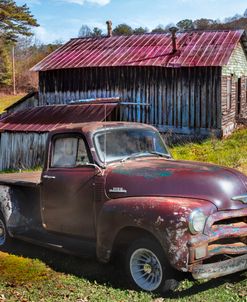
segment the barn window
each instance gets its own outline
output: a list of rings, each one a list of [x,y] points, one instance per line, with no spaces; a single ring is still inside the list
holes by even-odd
[[[226,103],[227,107],[227,110],[230,110],[232,106],[232,78],[228,78],[227,81],[227,105]]]

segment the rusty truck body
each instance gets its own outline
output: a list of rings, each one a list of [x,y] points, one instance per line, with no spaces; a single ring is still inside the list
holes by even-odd
[[[163,290],[175,271],[191,272],[195,279],[206,278],[213,278],[247,269],[247,177],[236,170],[205,163],[173,160],[158,131],[151,126],[135,123],[107,122],[94,122],[84,124],[73,125],[50,132],[48,137],[45,164],[42,172],[4,174],[0,176],[0,245],[5,246],[12,237],[30,241],[34,243],[79,255],[94,254],[100,262],[108,262],[117,251],[124,253],[127,272],[132,283],[140,289],[150,291]]]

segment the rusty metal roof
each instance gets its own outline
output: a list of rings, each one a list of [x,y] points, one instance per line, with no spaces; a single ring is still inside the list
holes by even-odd
[[[238,43],[245,34],[243,30],[220,30],[218,31],[194,31],[181,33],[177,33],[177,51],[172,54],[172,40],[170,34],[149,34],[125,36],[119,36],[95,38],[82,38],[72,39],[67,43],[52,53],[32,68],[32,71],[40,71],[71,68],[94,67],[127,66],[152,66],[175,67],[215,66],[222,66],[227,64],[232,52]],[[247,46],[245,48],[247,53]]]
[[[15,113],[9,114],[4,117],[0,120],[0,132],[8,131],[19,132],[48,132],[58,128],[67,126],[71,124],[85,123],[93,121],[103,121],[113,110],[119,104],[110,102],[109,104],[94,104],[68,105],[58,105],[38,107],[31,108],[22,110]]]

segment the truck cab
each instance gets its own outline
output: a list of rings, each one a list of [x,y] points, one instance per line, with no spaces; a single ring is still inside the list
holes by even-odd
[[[167,289],[176,271],[191,272],[195,279],[216,277],[247,269],[247,177],[235,170],[210,164],[195,162],[173,160],[159,132],[152,126],[135,123],[107,122],[91,122],[93,123],[76,124],[53,131],[48,136],[45,161],[42,173],[18,173],[0,176],[0,246],[5,246],[12,237],[18,238],[80,256],[95,255],[99,261],[108,262],[117,251],[124,255],[127,273],[134,286],[145,291],[160,291]]]

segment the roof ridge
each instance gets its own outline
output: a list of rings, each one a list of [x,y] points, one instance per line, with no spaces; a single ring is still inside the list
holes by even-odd
[[[137,36],[156,35],[170,35],[172,34],[168,31],[169,32],[158,33],[150,32],[138,34],[139,33],[135,33],[128,35],[113,35],[111,36],[105,35],[94,37],[95,36],[76,37],[70,39],[69,41],[76,40],[84,40],[89,39],[93,40],[109,38],[126,37]],[[175,33],[178,34],[183,33],[204,32],[232,32],[243,31],[245,30],[240,28],[238,29],[195,29],[183,30],[179,30]]]

